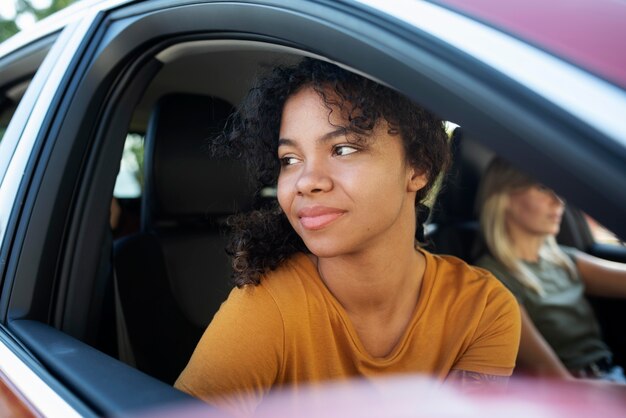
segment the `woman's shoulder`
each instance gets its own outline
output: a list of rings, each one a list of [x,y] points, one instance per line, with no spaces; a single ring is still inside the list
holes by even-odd
[[[502,282],[508,287],[517,283],[517,279],[514,278],[512,274],[505,265],[490,254],[485,254],[475,261],[476,267],[489,272]]]
[[[258,297],[264,294],[272,296],[287,292],[288,293],[301,288],[302,282],[315,273],[315,269],[312,263],[304,253],[295,253],[279,264],[277,268],[267,271],[262,275],[258,284],[249,284],[233,289],[230,298],[234,297],[245,299]]]
[[[432,292],[433,300],[437,300],[437,306],[446,303],[452,303],[456,311],[485,312],[507,311],[514,312],[517,308],[517,304],[513,295],[491,272],[485,269],[471,265],[455,256],[443,255],[427,254],[427,261],[436,266],[436,273],[430,279],[433,284]]]
[[[562,245],[558,245],[559,249],[565,254],[574,262],[575,262],[578,254],[580,250],[574,247]]]
[[[434,254],[426,253],[428,254],[427,259],[430,259],[435,266],[438,275],[441,275],[452,278],[457,277],[462,277],[464,283],[473,283],[474,281],[491,280],[491,274],[487,269],[475,265],[471,265],[465,261],[455,256],[450,255]]]
[[[484,254],[475,261],[475,265],[480,268],[487,270],[491,272],[495,271],[502,272],[506,272],[506,267],[499,261],[490,254]]]
[[[315,276],[317,271],[313,262],[306,253],[299,252],[293,254],[280,263],[276,269],[268,271],[261,277],[260,284],[268,289],[276,290],[280,288],[290,289],[293,285]]]
[[[476,266],[489,272],[507,288],[521,303],[525,303],[530,294],[532,296],[532,291],[521,283],[518,279],[515,278],[505,265],[489,254],[485,254],[476,261]]]
[[[483,267],[471,265],[459,258],[449,255],[428,254],[427,260],[434,265],[434,277],[439,286],[467,293],[497,293],[504,292],[508,293],[499,280],[495,277],[491,271]]]
[[[306,263],[310,263],[305,254],[295,254],[283,262],[275,269],[264,274],[257,285],[249,284],[234,288],[220,309],[218,315],[231,318],[237,318],[243,315],[250,315],[262,318],[270,316],[276,319],[276,323],[284,321],[284,317],[292,316],[302,305],[307,297],[306,276],[311,274],[312,267]]]
[[[317,273],[315,266],[306,254],[302,253],[295,253],[279,264],[276,269],[266,272],[261,278],[260,283],[256,286],[248,285],[241,289],[251,295],[260,292],[267,293],[278,307],[282,309],[289,306],[293,306],[308,295],[311,291],[311,282],[314,281]]]

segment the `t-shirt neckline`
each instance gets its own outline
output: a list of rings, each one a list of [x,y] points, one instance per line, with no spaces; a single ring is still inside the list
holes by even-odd
[[[400,357],[406,346],[414,329],[419,321],[428,303],[432,292],[435,263],[432,255],[426,251],[418,248],[417,250],[424,256],[425,262],[424,272],[416,306],[411,319],[398,343],[386,357],[374,357],[364,347],[348,315],[343,307],[323,281],[314,262],[305,253],[300,254],[306,259],[311,271],[312,281],[320,288],[323,295],[331,304],[340,318],[356,350],[362,357],[362,359],[377,366],[385,366],[390,364]]]

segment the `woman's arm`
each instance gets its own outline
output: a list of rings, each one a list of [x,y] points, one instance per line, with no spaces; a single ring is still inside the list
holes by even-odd
[[[497,391],[506,388],[508,380],[514,369],[520,341],[521,322],[518,304],[513,295],[497,282],[495,278],[490,275],[485,277],[486,281],[496,284],[488,296],[484,310],[480,315],[480,321],[473,334],[474,338],[453,366],[444,382],[454,386],[467,393]]]
[[[508,376],[500,376],[468,371],[466,370],[452,369],[445,380],[445,383],[461,390],[461,392],[468,394],[498,391],[506,389],[509,378]]]
[[[517,360],[517,366],[524,371],[538,377],[546,377],[566,379],[573,379],[573,377],[565,367],[556,354],[537,329],[523,306],[520,306],[522,325],[520,345]]]
[[[251,416],[257,406],[272,386],[281,366],[284,336],[282,317],[272,297],[263,285],[252,288],[234,289],[221,307],[204,333],[185,368],[175,383],[175,387],[209,403],[235,416]]]
[[[596,296],[626,298],[626,264],[614,262],[595,257],[578,250],[575,255],[576,265],[586,288],[586,293]]]

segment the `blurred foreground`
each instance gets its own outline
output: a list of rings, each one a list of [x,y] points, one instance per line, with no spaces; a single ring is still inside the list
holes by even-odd
[[[293,417],[312,417],[334,418],[357,417],[401,417],[446,418],[450,417],[503,418],[586,418],[590,417],[621,418],[626,417],[626,387],[597,382],[568,382],[528,379],[511,380],[506,390],[493,393],[463,394],[454,388],[443,386],[422,376],[381,379],[374,382],[359,380],[343,383],[330,383],[294,392],[288,389],[278,390],[267,396],[259,406],[254,416],[262,418]],[[194,403],[169,409],[149,412],[145,416],[226,417],[230,415],[199,403]]]

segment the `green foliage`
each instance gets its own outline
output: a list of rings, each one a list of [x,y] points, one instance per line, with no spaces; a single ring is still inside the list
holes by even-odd
[[[136,133],[129,133],[126,138],[123,151],[121,165],[121,170],[132,173],[141,189],[143,189],[144,183],[143,170],[144,162],[144,136]]]
[[[137,166],[136,170],[134,174],[142,190],[144,186],[144,175],[143,177],[144,169],[144,139],[142,135],[136,134],[129,134],[128,136],[133,138],[133,140],[129,142],[129,150],[132,154],[136,162]]]
[[[30,0],[17,0],[16,5],[17,14],[19,15],[25,13],[31,13],[35,16],[36,20],[40,20],[60,10],[77,1],[78,0],[52,0],[50,7],[43,9],[39,9],[35,8]],[[19,28],[14,20],[4,20],[0,19],[0,42],[8,38],[18,32]],[[0,0],[1,1],[12,1],[10,0]]]
[[[0,42],[3,40],[8,38],[19,31],[18,27],[14,21],[9,21],[1,19],[0,20]]]

